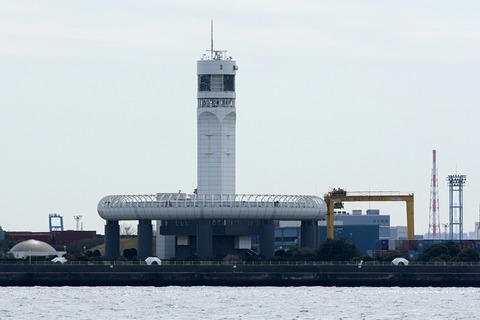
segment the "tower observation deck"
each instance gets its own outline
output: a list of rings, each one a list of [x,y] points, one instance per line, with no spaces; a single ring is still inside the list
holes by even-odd
[[[115,259],[119,254],[119,220],[138,220],[138,257],[143,258],[152,255],[152,220],[157,220],[157,255],[161,258],[172,258],[175,254],[168,255],[164,252],[184,252],[184,256],[195,255],[201,258],[207,258],[219,253],[213,251],[212,247],[219,248],[221,254],[230,249],[250,249],[252,235],[260,235],[260,253],[268,257],[274,256],[274,227],[273,220],[302,220],[302,246],[315,248],[317,241],[317,221],[325,218],[328,210],[325,202],[321,197],[304,195],[240,195],[235,192],[236,146],[236,72],[238,68],[235,61],[222,50],[213,50],[213,24],[212,27],[212,47],[197,63],[197,189],[193,194],[177,193],[160,193],[149,195],[113,195],[102,198],[98,203],[97,210],[100,216],[106,220],[105,233],[106,258]],[[214,244],[214,236],[218,243]]]

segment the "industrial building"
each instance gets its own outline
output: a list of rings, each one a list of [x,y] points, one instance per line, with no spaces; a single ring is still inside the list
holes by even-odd
[[[5,240],[18,241],[22,241],[32,239],[45,242],[51,245],[68,245],[75,241],[86,240],[91,240],[96,238],[96,231],[90,231],[82,230],[78,231],[70,230],[63,231],[42,232],[20,231],[5,231]]]
[[[377,247],[377,241],[380,239],[397,239],[397,227],[390,227],[390,216],[381,214],[379,209],[368,209],[364,215],[361,210],[352,210],[351,213],[344,210],[339,210],[335,211],[334,224],[334,239],[344,239],[356,244],[363,255],[372,255]],[[300,226],[290,223],[285,223],[281,221],[275,231],[275,246],[276,250],[287,250],[293,247],[299,247],[301,243],[301,237]],[[318,222],[318,242],[321,243],[327,237],[326,230],[326,220],[323,219]],[[406,237],[406,226],[402,235]]]
[[[20,241],[33,240],[44,242],[50,245],[61,245],[65,246],[77,241],[84,240],[92,240],[96,238],[96,231],[81,230],[77,219],[77,230],[64,230],[63,220],[63,216],[58,214],[49,214],[49,232],[17,231],[4,231],[0,226],[0,240],[6,240],[18,242]],[[74,216],[78,218],[82,216]]]
[[[379,239],[380,228],[378,224],[367,224],[363,225],[360,224],[356,225],[335,225],[334,227],[335,239],[344,239],[351,243],[356,244],[362,255],[373,255]],[[293,247],[300,247],[301,239],[301,227],[279,227],[275,229],[275,250],[289,250]],[[327,234],[325,225],[321,226],[318,226],[318,241],[320,243],[326,239]]]
[[[391,237],[390,230],[390,216],[386,215],[380,214],[380,210],[376,209],[366,209],[366,214],[362,214],[362,210],[354,210],[350,213],[343,210],[339,211],[335,211],[334,221],[334,225],[338,226],[343,225],[377,225],[379,228],[379,238],[387,238],[387,239]],[[326,221],[323,220],[319,222],[319,226],[326,226]]]

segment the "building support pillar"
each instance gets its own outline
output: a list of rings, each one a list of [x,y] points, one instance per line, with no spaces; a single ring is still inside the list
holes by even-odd
[[[310,220],[306,221],[301,221],[301,242],[300,246],[303,247],[307,247],[316,250],[318,245],[317,236],[318,229],[317,222],[315,221]]]
[[[113,260],[117,259],[120,254],[120,234],[119,221],[107,220],[105,227],[105,241],[104,239],[105,247],[105,258],[108,260]]]
[[[161,235],[161,226],[165,225],[165,221],[160,220],[156,220],[156,233],[155,231],[156,250],[155,255],[160,259],[168,259],[175,258],[176,254],[175,255],[176,236],[172,235]]]
[[[152,244],[153,238],[152,224],[151,220],[145,219],[140,219],[138,225],[137,245],[138,259],[140,260],[144,260],[148,257],[152,256],[152,252],[153,248]]]
[[[212,245],[213,237],[213,232],[211,222],[210,220],[198,220],[197,227],[196,241],[197,251],[197,257],[201,259],[205,259],[213,257]]]
[[[275,255],[275,235],[274,220],[262,220],[260,240],[260,254],[268,258],[273,258]]]

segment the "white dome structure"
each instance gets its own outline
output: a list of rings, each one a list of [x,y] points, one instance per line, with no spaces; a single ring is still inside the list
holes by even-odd
[[[65,251],[56,251],[52,246],[47,243],[37,240],[31,239],[29,240],[23,241],[15,245],[9,252],[14,255],[15,258],[24,258],[34,256],[61,256],[65,254]]]

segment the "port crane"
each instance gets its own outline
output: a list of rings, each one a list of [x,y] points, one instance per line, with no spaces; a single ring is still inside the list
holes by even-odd
[[[334,239],[334,209],[340,209],[344,207],[342,202],[379,202],[406,201],[407,227],[408,240],[414,240],[414,194],[387,192],[348,192],[341,188],[335,188],[323,197],[328,207],[326,222],[327,226],[327,239]]]

